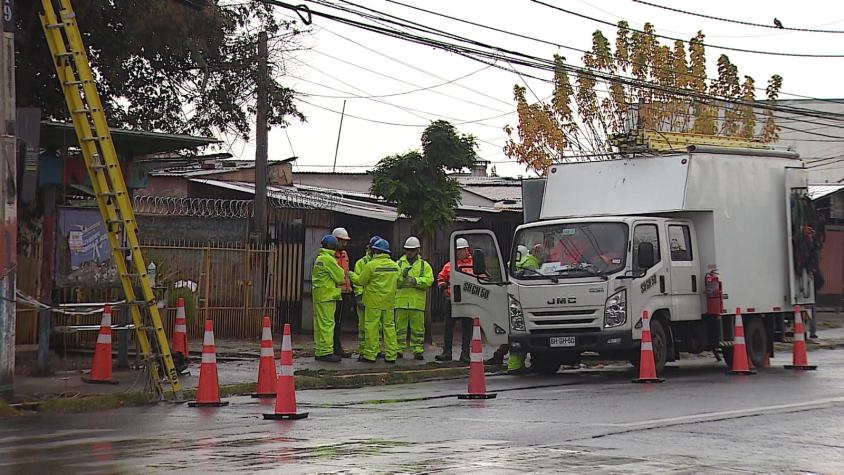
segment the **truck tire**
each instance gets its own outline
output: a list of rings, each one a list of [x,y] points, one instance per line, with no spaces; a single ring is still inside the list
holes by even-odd
[[[763,367],[765,356],[768,350],[768,336],[761,319],[757,318],[749,318],[744,321],[745,342],[748,358],[750,362],[754,367],[759,368]],[[722,350],[724,361],[728,368],[732,368],[733,352],[733,347],[727,347]]]
[[[667,361],[668,347],[667,333],[664,324],[659,320],[650,320],[650,328],[652,343],[655,367],[657,374],[661,374]],[[630,358],[629,361],[638,371],[640,364],[641,351],[637,350]]]
[[[560,357],[556,355],[531,355],[531,368],[539,374],[548,375],[556,374],[559,370],[561,364],[560,361]]]

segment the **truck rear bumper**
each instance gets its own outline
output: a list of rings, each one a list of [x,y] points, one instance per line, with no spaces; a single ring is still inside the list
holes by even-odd
[[[630,330],[618,330],[605,332],[583,333],[569,333],[562,331],[555,333],[516,335],[511,334],[508,339],[511,350],[532,353],[540,353],[544,352],[557,353],[581,353],[587,351],[602,353],[610,353],[634,350],[639,346],[632,339]],[[560,337],[574,337],[575,341],[574,346],[551,346],[551,339]]]

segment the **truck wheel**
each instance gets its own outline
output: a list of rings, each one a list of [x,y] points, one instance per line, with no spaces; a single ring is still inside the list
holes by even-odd
[[[668,348],[667,333],[663,323],[659,320],[650,320],[650,327],[655,367],[657,374],[662,373],[667,360]]]
[[[547,356],[531,355],[531,368],[538,373],[545,375],[552,375],[557,373],[560,367],[560,357],[551,355]]]
[[[746,321],[744,330],[748,356],[753,365],[757,368],[763,367],[765,356],[768,350],[767,332],[764,327],[762,320],[758,318],[751,318]]]

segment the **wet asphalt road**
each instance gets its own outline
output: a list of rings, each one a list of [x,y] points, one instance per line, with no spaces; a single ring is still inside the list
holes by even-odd
[[[263,421],[260,413],[271,411],[271,400],[263,403],[247,398],[232,398],[228,408],[198,410],[179,405],[133,408],[82,415],[29,416],[0,421],[0,473],[45,473],[49,468],[67,473],[207,473],[211,472],[344,473],[433,473],[470,471],[484,473],[560,472],[565,473],[844,473],[844,350],[812,351],[809,358],[822,367],[818,372],[796,373],[774,368],[749,377],[726,376],[722,365],[708,359],[691,360],[667,371],[668,383],[652,386],[630,385],[631,369],[618,368],[562,373],[555,376],[497,376],[486,378],[489,389],[499,392],[497,399],[486,401],[459,401],[452,396],[466,389],[462,380],[347,390],[299,391],[300,409],[310,411],[310,418],[298,421]],[[771,361],[776,366],[789,362],[785,354]]]

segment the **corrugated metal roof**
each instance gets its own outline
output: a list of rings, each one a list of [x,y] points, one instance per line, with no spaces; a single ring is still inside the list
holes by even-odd
[[[844,184],[838,185],[832,185],[825,184],[821,185],[808,185],[808,195],[812,200],[816,200],[829,195],[835,193],[844,189]]]

